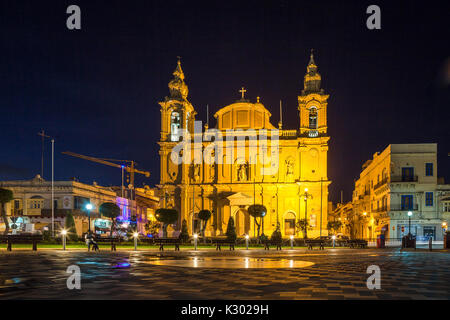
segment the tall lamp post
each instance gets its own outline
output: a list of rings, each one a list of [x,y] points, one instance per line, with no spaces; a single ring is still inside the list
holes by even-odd
[[[92,208],[93,210],[93,205],[91,203],[87,203],[85,207],[88,212],[88,232],[90,235],[91,231],[91,219],[90,215]]]
[[[302,195],[301,193],[301,197],[304,197],[305,205],[305,217],[304,224],[305,239],[307,239],[307,202],[308,198],[311,199],[314,197],[308,192],[308,188],[305,188],[304,191],[305,191]]]
[[[411,232],[411,221],[412,211],[408,211],[407,215],[408,214],[409,221],[408,234],[408,235],[410,239],[412,235]]]
[[[363,220],[362,218],[361,225],[361,239],[365,238],[364,237],[363,233],[364,229],[364,219]],[[364,218],[367,216],[367,212],[363,212],[363,218]]]

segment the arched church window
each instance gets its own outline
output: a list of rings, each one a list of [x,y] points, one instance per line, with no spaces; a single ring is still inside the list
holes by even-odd
[[[309,136],[312,137],[316,137],[318,136],[317,125],[317,108],[313,106],[309,110],[309,129],[311,129],[310,133],[309,131]]]
[[[171,141],[178,141],[179,139],[179,132],[181,125],[180,115],[179,113],[174,111],[171,115],[171,127],[170,125],[171,133]]]
[[[311,107],[309,111],[309,128],[312,129],[317,129],[317,108],[315,107]]]

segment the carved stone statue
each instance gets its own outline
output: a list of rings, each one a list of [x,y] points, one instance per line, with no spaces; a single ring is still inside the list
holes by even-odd
[[[213,181],[215,178],[215,164],[211,164],[210,167],[210,177]]]
[[[193,178],[196,182],[197,181],[200,179],[200,164],[194,164],[193,167]]]
[[[247,164],[245,163],[243,164],[239,164],[238,167],[238,181],[247,181]]]
[[[286,175],[287,177],[291,177],[294,173],[294,165],[292,160],[286,160]]]

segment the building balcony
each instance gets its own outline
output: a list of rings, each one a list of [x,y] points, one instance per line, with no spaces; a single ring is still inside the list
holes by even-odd
[[[375,185],[374,185],[373,189],[376,190],[381,187],[385,185],[386,185],[389,180],[387,177],[385,178]]]
[[[66,217],[70,212],[75,217],[83,217],[83,216],[87,217],[88,213],[85,211],[77,209],[55,209],[54,212],[54,216],[57,217]],[[46,218],[50,218],[52,215],[52,210],[50,209],[41,209],[41,213],[40,216]],[[97,218],[101,215],[97,212],[91,212],[90,214],[91,218]]]
[[[389,210],[392,211],[417,211],[418,209],[418,204],[414,204],[413,206],[409,206],[395,205],[390,205]]]
[[[386,212],[387,210],[387,206],[381,206],[383,207],[376,208],[372,210],[372,212],[377,213]]]
[[[416,175],[412,176],[391,176],[390,182],[392,183],[395,182],[418,182],[418,176]]]

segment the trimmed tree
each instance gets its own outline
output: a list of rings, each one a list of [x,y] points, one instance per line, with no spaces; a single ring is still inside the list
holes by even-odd
[[[67,232],[68,236],[68,238],[72,240],[76,240],[77,239],[75,223],[73,216],[71,212],[68,212],[65,219],[65,228]]]
[[[274,232],[272,233],[271,238],[272,241],[281,241],[282,239],[282,235],[281,231],[280,224],[281,223],[277,222],[277,226]]]
[[[329,221],[327,224],[327,229],[332,231],[333,234],[336,234],[339,229],[340,229],[342,225],[341,221],[337,220],[338,221]]]
[[[112,223],[111,222],[110,237],[112,237],[112,236],[116,221],[116,219],[120,214],[120,207],[118,206],[114,203],[110,202],[107,202],[102,204],[99,208],[99,213],[100,211],[101,215],[111,219]]]
[[[210,219],[212,214],[211,211],[207,210],[202,210],[198,213],[198,217],[202,222],[202,227],[201,231],[202,237],[205,237],[205,233],[207,225],[208,220]]]
[[[234,221],[233,217],[230,217],[228,222],[227,227],[226,234],[227,240],[234,241],[237,239],[236,229],[235,228]]]
[[[3,221],[5,224],[5,229],[4,233],[6,236],[9,232],[9,223],[6,216],[6,211],[5,204],[13,200],[13,193],[11,190],[7,189],[0,188],[0,204],[1,208],[0,208]]]
[[[263,221],[264,216],[266,215],[267,211],[266,207],[263,205],[250,205],[248,209],[248,212],[250,216],[254,217],[255,224],[257,225],[257,235],[259,239],[260,233],[261,225]],[[258,223],[258,219],[256,218],[260,218],[261,223]]]
[[[161,227],[161,223],[156,221],[148,221],[145,225],[144,227],[147,232],[153,236],[155,236],[157,233],[158,235],[159,230]]]
[[[167,237],[167,229],[168,225],[176,223],[178,219],[178,214],[177,210],[173,209],[161,208],[156,210],[155,215],[156,219],[160,222],[163,223],[163,237]]]
[[[304,236],[304,239],[307,239],[307,230],[311,228],[307,219],[299,219],[296,223],[296,228],[302,232]]]
[[[183,219],[181,227],[181,231],[179,236],[180,240],[184,243],[188,241],[189,237],[187,222],[185,219]]]

